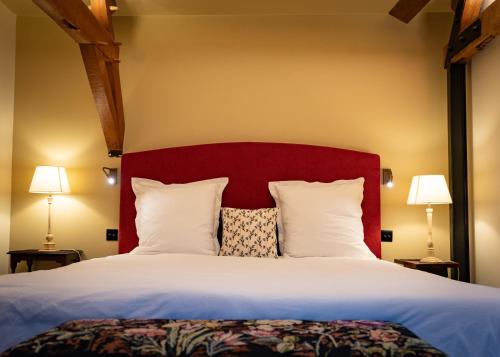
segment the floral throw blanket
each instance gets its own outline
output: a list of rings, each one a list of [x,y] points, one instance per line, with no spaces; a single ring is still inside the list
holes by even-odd
[[[442,352],[434,348],[402,326],[394,323],[371,321],[335,321],[323,322],[284,320],[257,320],[239,321],[217,320],[204,321],[186,320],[170,320],[109,319],[105,320],[79,320],[67,322],[16,346],[3,353],[1,357],[28,356],[141,356],[271,356],[275,355],[298,356],[364,356],[419,357],[446,356]]]

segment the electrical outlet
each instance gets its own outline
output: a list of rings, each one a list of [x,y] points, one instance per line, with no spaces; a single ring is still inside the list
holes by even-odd
[[[107,229],[106,232],[106,240],[109,241],[117,241],[118,239],[118,229]]]
[[[391,230],[382,230],[381,233],[381,241],[384,242],[392,242],[393,240],[393,231]]]

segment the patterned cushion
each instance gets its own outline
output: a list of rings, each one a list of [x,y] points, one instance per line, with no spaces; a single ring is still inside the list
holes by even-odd
[[[278,214],[278,208],[271,208],[251,210],[246,209],[222,208],[222,219],[223,225],[222,244],[220,255],[230,256],[251,257],[266,257],[277,258],[277,253],[276,221]]]
[[[446,355],[419,338],[409,330],[398,324],[378,321],[338,321],[321,322],[286,320],[201,321],[187,320],[84,320],[70,321],[18,345],[5,352],[1,357],[50,357],[85,356],[130,357],[188,356],[192,357],[213,356],[225,357],[236,356],[292,356],[299,357],[334,356],[365,357],[369,356],[386,357],[445,357]]]

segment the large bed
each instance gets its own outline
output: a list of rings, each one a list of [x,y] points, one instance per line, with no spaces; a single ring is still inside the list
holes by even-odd
[[[380,206],[379,159],[376,155],[322,147],[280,144],[232,143],[168,149],[124,155],[122,162],[122,180],[119,255],[89,260],[54,270],[9,275],[0,277],[0,351],[68,320],[122,318],[258,320],[369,320],[399,323],[450,356],[500,356],[500,289],[463,283],[403,267],[377,259],[317,257],[300,258],[280,257],[276,259],[231,257],[188,254],[127,254],[139,243],[135,226],[135,199],[130,183],[131,177],[144,177],[168,183],[182,183],[224,176],[229,177],[229,183],[224,193],[222,206],[245,208],[273,207],[274,203],[267,189],[267,182],[275,180],[329,181],[364,177],[363,224],[365,242],[375,256],[380,257]]]

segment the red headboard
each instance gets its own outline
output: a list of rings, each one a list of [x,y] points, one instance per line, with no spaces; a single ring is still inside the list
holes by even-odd
[[[365,178],[364,197],[362,204],[365,242],[378,258],[381,253],[380,230],[380,161],[378,155],[334,148],[305,145],[272,143],[223,143],[171,148],[126,154],[122,157],[121,174],[121,195],[120,218],[119,253],[127,253],[137,246],[138,242],[135,225],[136,210],[134,205],[135,199],[131,186],[131,177],[149,178],[167,183],[184,183],[218,177],[229,177],[229,183],[224,192],[222,206],[229,207],[254,209],[274,206],[274,202],[268,190],[268,181],[295,180],[329,182],[340,179],[353,179],[361,176]]]

